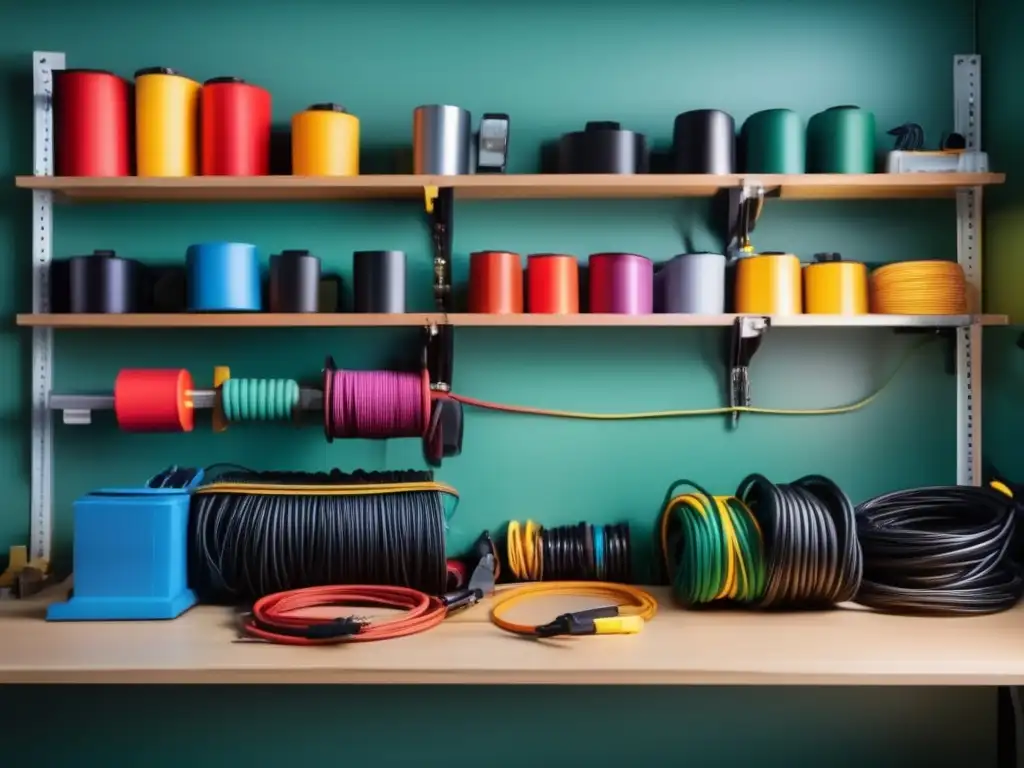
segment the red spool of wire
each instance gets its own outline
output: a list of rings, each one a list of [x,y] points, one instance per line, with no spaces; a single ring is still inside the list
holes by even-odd
[[[193,381],[189,371],[182,369],[124,369],[118,373],[114,387],[114,409],[119,429],[128,432],[191,432],[194,427],[194,412],[192,399]]]
[[[73,69],[55,71],[54,93],[55,160],[57,175],[105,177],[126,176],[130,174],[130,92],[128,82],[109,72],[98,70]]]
[[[220,77],[205,81],[201,94],[201,167],[203,175],[249,176],[267,175],[269,171],[271,132],[271,97],[269,92],[235,77]]]

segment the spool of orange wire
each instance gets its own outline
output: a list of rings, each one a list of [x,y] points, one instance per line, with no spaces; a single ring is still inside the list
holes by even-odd
[[[553,314],[575,314],[579,312],[579,271],[577,259],[571,255],[551,254],[535,254],[528,257],[527,280],[528,308],[530,313]]]
[[[469,312],[474,313],[497,314],[519,314],[523,312],[523,275],[521,257],[517,253],[498,251],[484,251],[471,254],[470,261],[470,279]]]
[[[870,275],[871,312],[878,314],[923,315],[948,315],[967,314],[968,306],[966,281],[962,268],[956,262],[933,260],[921,260],[891,263],[877,269]]]
[[[117,422],[120,429],[127,432],[191,432],[194,427],[194,412],[192,399],[193,381],[189,371],[182,369],[124,369],[117,374],[114,387],[114,408]]]
[[[268,595],[258,600],[242,624],[243,631],[252,637],[275,643],[305,646],[383,640],[407,636],[428,630],[442,623],[448,612],[441,599],[411,588],[392,586],[358,586],[350,585],[303,588]],[[304,611],[325,607],[336,608],[345,607],[375,607],[401,610],[405,612],[396,618],[377,621],[362,619],[353,616],[311,617]]]

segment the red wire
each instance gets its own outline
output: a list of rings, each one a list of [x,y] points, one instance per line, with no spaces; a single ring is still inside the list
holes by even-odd
[[[389,586],[328,586],[297,589],[264,596],[254,604],[251,614],[243,623],[243,629],[248,635],[274,643],[307,646],[383,640],[415,634],[435,627],[445,618],[447,611],[440,599],[410,588]],[[379,607],[405,610],[404,615],[391,619],[367,622],[358,633],[341,637],[319,638],[296,637],[285,633],[289,630],[300,631],[334,622],[339,617],[315,618],[294,615],[296,611],[325,606],[353,608],[362,607]],[[275,627],[284,631],[276,633]]]

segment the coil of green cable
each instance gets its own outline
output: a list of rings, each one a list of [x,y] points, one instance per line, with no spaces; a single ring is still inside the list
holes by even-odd
[[[221,404],[225,417],[230,421],[266,421],[287,419],[291,418],[300,398],[300,388],[297,381],[288,379],[248,379],[230,378],[221,385],[220,392]]]
[[[766,567],[763,539],[759,525],[751,512],[741,500],[732,496],[713,496],[691,481],[680,481],[671,485],[666,495],[659,523],[660,541],[666,573],[678,601],[686,606],[706,604],[721,600],[728,600],[740,603],[755,603],[762,598],[766,585]],[[675,495],[681,487],[689,488],[690,492]]]

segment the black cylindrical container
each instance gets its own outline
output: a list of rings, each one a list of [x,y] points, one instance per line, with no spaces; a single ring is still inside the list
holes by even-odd
[[[269,302],[271,312],[280,313],[317,313],[319,303],[320,261],[317,257],[304,250],[286,250],[279,254],[272,255],[270,259]]]
[[[563,135],[558,143],[557,172],[567,174],[626,174],[647,173],[649,169],[649,154],[645,135],[622,129],[618,122],[596,121],[587,123],[584,130]]]
[[[138,284],[141,266],[136,261],[117,257],[114,251],[96,250],[92,255],[72,257],[69,261],[70,313],[131,313],[137,311]]]
[[[712,109],[703,109],[686,112],[677,116],[674,123],[673,142],[673,164],[675,172],[690,174],[732,174],[736,172],[736,133],[734,118],[724,111]]]
[[[353,254],[353,277],[354,311],[362,313],[404,313],[406,309],[406,254],[401,251],[360,251]]]

